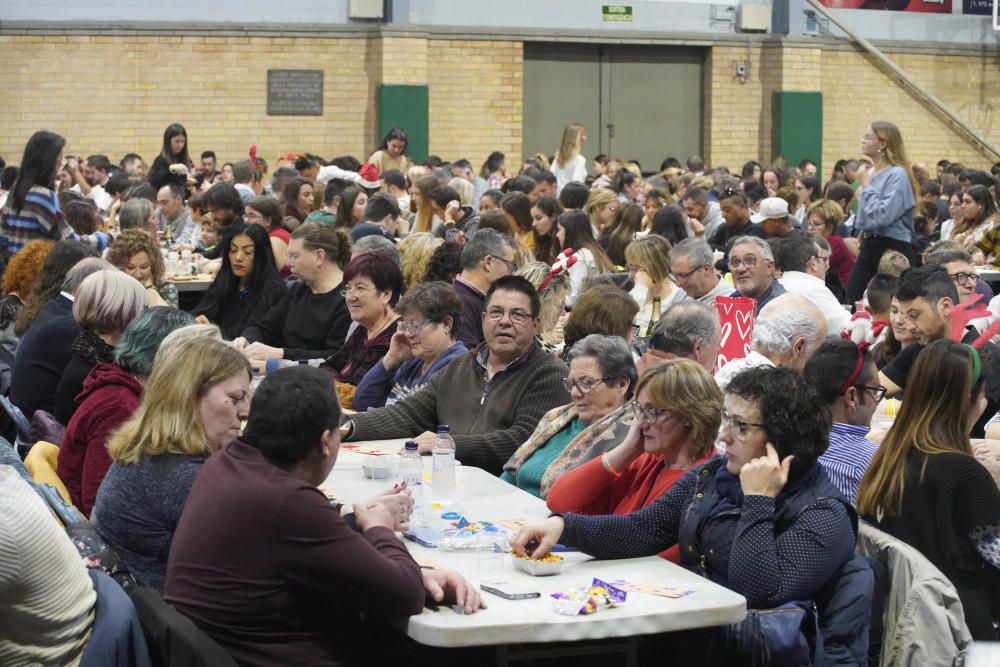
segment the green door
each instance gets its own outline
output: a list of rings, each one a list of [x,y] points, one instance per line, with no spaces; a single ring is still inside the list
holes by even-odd
[[[525,43],[524,99],[524,151],[527,156],[541,151],[550,156],[557,149],[563,127],[572,122],[582,122],[587,129],[588,141],[583,150],[588,159],[600,153],[616,158],[639,161],[645,173],[657,172],[662,159],[671,155],[683,161],[689,154],[701,152],[703,104],[703,49],[681,47],[605,46],[578,44],[541,44]]]

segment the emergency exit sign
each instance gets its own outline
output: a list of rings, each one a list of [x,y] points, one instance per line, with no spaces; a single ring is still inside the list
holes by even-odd
[[[633,7],[629,5],[602,5],[602,21],[607,22],[633,22]]]

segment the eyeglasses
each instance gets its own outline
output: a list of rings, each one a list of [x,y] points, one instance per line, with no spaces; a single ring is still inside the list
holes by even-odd
[[[593,387],[602,382],[606,382],[610,379],[607,375],[598,379],[582,378],[575,380],[568,377],[563,379],[562,383],[566,390],[571,392],[575,388],[582,394],[589,394],[593,388]]]
[[[404,321],[400,321],[397,326],[397,329],[401,332],[405,334],[413,335],[417,333],[425,326],[433,321],[429,319],[410,322]]]
[[[764,429],[765,424],[747,422],[731,415],[724,409],[721,411],[722,426],[727,426],[732,434],[742,441],[749,437],[752,427]]]
[[[510,274],[512,274],[516,271],[517,267],[515,262],[498,256],[492,255],[488,255],[491,257],[503,263],[507,268]]]
[[[708,265],[707,264],[702,266],[683,273],[670,273],[669,275],[673,282],[678,283],[682,281],[685,281],[689,278],[696,272]]]
[[[825,263],[828,263],[830,259],[830,255],[822,255],[816,254],[811,257]]]
[[[881,402],[887,392],[887,388],[881,385],[877,386],[853,385],[857,389],[862,389],[871,392],[875,403]]]
[[[501,308],[492,308],[485,312],[485,319],[491,322],[499,322],[503,319],[505,315],[508,315],[512,324],[517,325],[523,325],[533,317],[529,312],[519,309],[506,310]]]
[[[958,272],[953,274],[949,274],[949,277],[957,284],[964,284],[970,282],[976,283],[975,282],[977,278],[977,274],[962,272]]]
[[[252,210],[248,209],[243,213],[244,220],[252,220],[263,219],[262,214]]]
[[[631,406],[636,419],[642,419],[648,423],[656,423],[662,417],[672,415],[672,411],[665,409],[642,407],[638,402],[632,401]]]
[[[345,297],[349,297],[352,293],[358,296],[364,296],[365,294],[374,292],[375,291],[363,285],[359,285],[355,286],[349,286],[345,289],[341,290],[341,295]]]
[[[758,260],[756,256],[752,255],[747,256],[742,258],[738,258],[730,257],[728,264],[731,269],[735,269],[741,266],[745,266],[749,269],[755,268]]]

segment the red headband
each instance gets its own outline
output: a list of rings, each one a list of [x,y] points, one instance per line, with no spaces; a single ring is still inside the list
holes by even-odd
[[[844,383],[841,388],[841,395],[845,394],[848,388],[850,388],[858,378],[863,366],[863,351],[860,346],[856,346],[857,354],[857,359],[853,370]]]

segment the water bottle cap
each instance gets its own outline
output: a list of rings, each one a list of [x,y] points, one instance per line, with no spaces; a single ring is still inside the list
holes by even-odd
[[[418,443],[414,441],[405,441],[404,447],[406,451],[416,451],[418,448]]]
[[[439,434],[444,433],[446,434],[450,432],[450,426],[448,425],[438,425],[437,428],[437,433]]]

